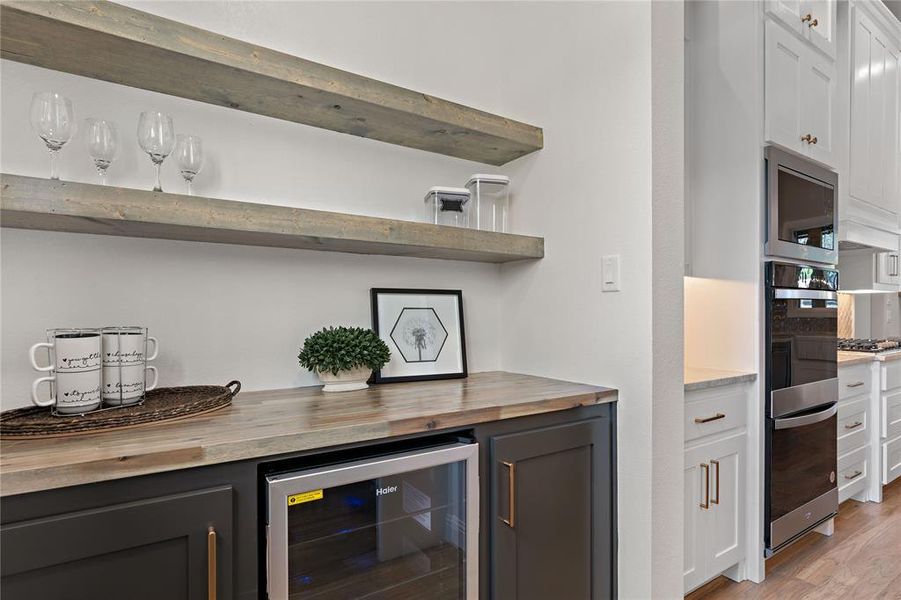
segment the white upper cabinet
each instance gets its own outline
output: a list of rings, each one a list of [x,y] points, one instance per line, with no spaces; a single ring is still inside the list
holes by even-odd
[[[773,18],[778,20],[793,33],[815,48],[822,52],[831,59],[835,59],[836,53],[835,31],[836,27],[836,2],[832,0],[767,0],[766,5],[767,13]]]
[[[775,22],[767,21],[765,33],[765,121],[767,141],[778,144],[829,166],[834,165],[833,137],[836,78],[835,64],[808,46],[800,39]]]
[[[855,7],[851,46],[851,111],[850,134],[849,193],[852,199],[881,211],[885,218],[880,224],[890,231],[898,228],[898,216],[901,211],[901,190],[899,186],[899,163],[901,159],[899,133],[899,62],[901,54],[889,36],[880,30],[870,18],[859,9]]]

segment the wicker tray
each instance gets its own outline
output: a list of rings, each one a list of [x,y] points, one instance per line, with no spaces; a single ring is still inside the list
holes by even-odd
[[[159,422],[178,420],[218,410],[230,404],[234,396],[240,391],[241,383],[233,380],[225,386],[192,386],[161,388],[148,392],[142,404],[78,415],[64,416],[53,416],[47,408],[31,407],[8,410],[0,413],[0,439],[27,439],[61,437],[128,428]]]

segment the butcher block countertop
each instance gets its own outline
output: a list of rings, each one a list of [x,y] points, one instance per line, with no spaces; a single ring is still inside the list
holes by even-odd
[[[361,391],[325,394],[317,387],[240,393],[229,408],[181,421],[72,437],[0,441],[0,496],[5,496],[314,449],[520,417],[616,401],[618,391],[607,388],[503,372],[475,373],[464,379],[376,385]]]

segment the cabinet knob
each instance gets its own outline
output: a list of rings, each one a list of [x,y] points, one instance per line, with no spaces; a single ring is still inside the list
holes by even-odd
[[[801,18],[801,22],[804,23],[808,23],[813,20],[812,14],[809,13],[802,17]]]
[[[818,25],[818,21],[817,19],[813,19],[809,24],[809,27],[815,27]]]
[[[802,142],[803,141],[809,144],[815,144],[818,142],[818,138],[810,134],[806,134],[800,138]]]

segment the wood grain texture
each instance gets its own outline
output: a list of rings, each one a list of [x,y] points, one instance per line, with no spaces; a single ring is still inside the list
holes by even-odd
[[[0,198],[0,225],[6,227],[132,237],[139,237],[368,254],[374,254],[498,263],[544,257],[544,238],[483,231],[415,222],[237,201],[217,199],[3,174]]]
[[[815,534],[808,535],[767,561],[766,566],[766,580],[758,585],[749,581],[735,583],[722,576],[685,597],[689,600],[752,599],[807,600],[838,599],[901,599],[901,494],[901,479],[885,487],[882,504],[865,503],[849,500],[841,505],[836,519],[834,536],[828,538]]]
[[[871,363],[877,360],[876,355],[871,353],[844,351],[839,351],[838,354],[837,362],[839,366],[849,366],[857,364]]]
[[[381,141],[499,166],[543,147],[543,133],[540,128],[421,93],[302,59],[106,1],[4,1],[0,6],[0,55],[5,59],[204,102]]]
[[[108,480],[379,439],[569,409],[617,400],[617,392],[613,389],[503,372],[472,373],[467,379],[378,385],[362,391],[324,394],[319,387],[240,393],[228,408],[189,420],[151,425],[144,428],[57,439],[0,441],[0,495],[5,496]]]

